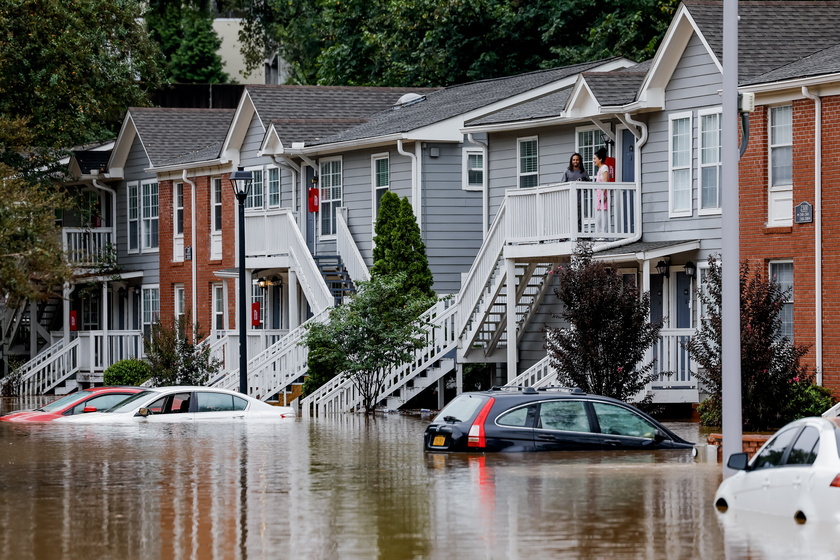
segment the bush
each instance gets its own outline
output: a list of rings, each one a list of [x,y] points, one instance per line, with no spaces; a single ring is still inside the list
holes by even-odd
[[[104,385],[118,385],[135,386],[140,385],[151,377],[151,370],[148,363],[139,359],[124,359],[114,363],[105,370],[104,375]]]
[[[796,379],[791,383],[790,398],[787,408],[790,421],[803,417],[814,416],[819,416],[834,405],[834,401],[831,392],[828,388],[814,384],[808,379],[804,380]]]

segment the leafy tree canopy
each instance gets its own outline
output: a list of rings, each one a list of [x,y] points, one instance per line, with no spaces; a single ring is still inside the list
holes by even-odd
[[[650,58],[668,26],[678,1],[674,0],[420,0],[303,0],[295,3],[284,0],[251,1],[248,19],[241,35],[245,55],[251,69],[263,63],[265,56],[278,51],[290,67],[290,82],[305,84],[406,86],[438,86],[502,76],[612,56],[623,56],[640,61]]]
[[[185,385],[204,385],[221,371],[221,362],[210,355],[210,349],[208,345],[199,346],[199,342],[203,337],[199,324],[191,325],[188,317],[183,316],[169,325],[156,320],[152,325],[149,335],[144,337],[146,359],[150,365],[152,386]]]

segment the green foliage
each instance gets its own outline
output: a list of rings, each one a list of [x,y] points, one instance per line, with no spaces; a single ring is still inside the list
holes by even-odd
[[[143,360],[137,359],[125,359],[112,363],[104,372],[103,377],[105,385],[113,385],[136,386],[140,385],[150,378],[152,374],[149,364]]]
[[[307,360],[307,376],[302,387],[302,396],[305,397],[313,393],[319,388],[336,376],[343,367],[346,359],[339,349],[335,346],[331,338],[331,329],[325,324],[313,324],[308,332],[306,341],[308,349]]]
[[[820,388],[813,385],[814,376],[800,360],[808,353],[808,346],[795,344],[782,334],[781,312],[789,294],[774,281],[764,279],[760,272],[752,272],[748,263],[743,262],[739,271],[740,299],[742,418],[744,428],[753,431],[774,430],[795,419],[809,414],[824,406],[819,414],[832,405],[822,398],[828,395]],[[710,256],[708,268],[699,297],[705,309],[700,329],[685,347],[701,368],[697,375],[711,396],[702,404],[707,413],[700,416],[704,425],[718,425],[721,417],[722,393],[722,364],[721,360],[722,320],[722,278],[720,265],[714,256]]]
[[[203,385],[220,371],[221,363],[210,356],[210,349],[208,345],[199,346],[198,342],[202,337],[197,324],[193,326],[192,333],[188,330],[189,321],[188,317],[181,317],[171,326],[163,324],[158,320],[152,325],[150,335],[144,336],[146,359],[152,368],[152,386],[185,385]]]
[[[226,83],[230,79],[223,70],[223,63],[218,53],[222,42],[213,28],[213,13],[207,0],[195,0],[186,2],[166,0],[154,0],[149,3],[145,18],[150,37],[160,45],[168,80],[178,83]]]
[[[8,0],[0,6],[0,121],[23,119],[29,132],[28,145],[40,148],[66,148],[111,137],[118,127],[126,107],[148,104],[147,91],[158,86],[157,51],[137,19],[140,15],[139,3],[134,0],[86,0],[82,1],[34,0]],[[0,152],[4,161],[19,169],[23,168],[31,154],[19,155],[4,138],[0,138]],[[0,134],[10,127],[0,124]]]
[[[374,275],[369,282],[359,282],[357,292],[350,301],[333,309],[327,323],[315,323],[310,326],[303,342],[311,347],[325,349],[325,341],[331,341],[332,345],[325,357],[335,368],[335,373],[352,379],[362,399],[362,405],[366,414],[373,414],[377,397],[381,393],[385,379],[390,370],[411,360],[414,351],[424,346],[427,333],[431,326],[427,323],[417,321],[417,317],[434,303],[434,299],[410,294],[403,289],[405,279],[403,273],[390,277],[382,277]]]
[[[251,6],[241,38],[250,68],[261,65],[266,55],[278,51],[291,68],[291,83],[343,85],[440,86],[514,74],[613,56],[625,56],[637,61],[650,58],[668,26],[678,1],[674,0],[500,0],[351,0],[339,2],[324,0],[266,0]]]
[[[559,383],[569,386],[579,387],[586,392],[603,395],[626,401],[644,388],[655,376],[653,371],[654,361],[642,366],[645,353],[658,339],[662,324],[648,322],[650,303],[648,293],[640,295],[636,287],[624,283],[622,276],[606,262],[594,261],[591,246],[582,242],[577,248],[569,266],[560,266],[555,272],[558,283],[555,293],[564,305],[564,311],[555,317],[568,322],[568,327],[546,328],[546,347],[549,353],[551,365],[557,370]]]
[[[392,276],[403,273],[405,281],[402,288],[408,293],[414,293],[419,296],[434,297],[432,272],[429,267],[425,245],[411,205],[406,196],[400,200],[399,196],[389,191],[383,194],[375,228],[374,246],[372,274],[382,276]]]

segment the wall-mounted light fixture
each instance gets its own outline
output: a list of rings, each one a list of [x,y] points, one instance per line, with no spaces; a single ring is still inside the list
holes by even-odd
[[[684,271],[686,276],[693,279],[696,275],[697,266],[691,261],[687,261],[684,266]]]
[[[262,277],[258,279],[257,283],[260,288],[264,288],[272,286],[282,286],[282,281],[281,277],[275,275],[269,278]]]
[[[669,263],[663,259],[659,260],[656,266],[657,271],[662,277],[669,278]]]

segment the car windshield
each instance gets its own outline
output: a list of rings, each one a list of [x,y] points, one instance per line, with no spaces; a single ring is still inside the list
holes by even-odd
[[[445,422],[450,423],[467,421],[474,415],[479,408],[487,399],[485,395],[469,394],[463,394],[452,401],[436,416],[433,422]]]
[[[72,403],[84,397],[85,395],[78,393],[71,393],[48,404],[36,410],[43,412],[53,412],[59,410]]]
[[[105,413],[118,412],[126,412],[132,410],[137,402],[147,398],[152,395],[159,395],[159,393],[155,391],[143,391],[132,396],[112,407],[104,411]]]

